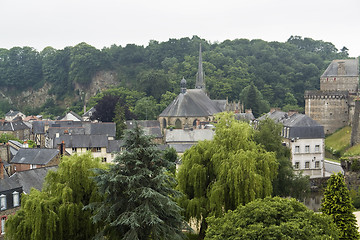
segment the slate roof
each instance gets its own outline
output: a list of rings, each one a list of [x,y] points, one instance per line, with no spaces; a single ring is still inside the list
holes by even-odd
[[[78,148],[95,147],[107,147],[108,145],[108,137],[104,135],[62,135],[58,138],[54,138],[54,146],[56,146],[64,141],[66,148],[70,148],[74,147]]]
[[[18,188],[21,188],[21,186],[16,180],[9,177],[6,173],[5,168],[4,170],[4,179],[0,179],[0,192],[2,192]]]
[[[289,137],[290,139],[293,138],[309,139],[314,138],[323,138],[325,137],[324,132],[324,127],[308,116],[303,114],[294,114],[289,118],[283,121],[283,125],[290,128]]]
[[[19,111],[15,111],[11,110],[4,115],[6,116],[15,116],[21,112]]]
[[[45,177],[49,171],[56,171],[58,168],[58,166],[53,166],[49,167],[46,167],[27,170],[25,171],[17,172],[10,177],[10,179],[15,180],[21,186],[22,186],[24,192],[28,194],[29,193],[31,188],[34,188],[41,191],[44,183]]]
[[[169,144],[178,142],[179,143],[195,143],[199,141],[206,140],[212,140],[214,136],[215,132],[211,129],[200,129],[188,130],[178,129],[174,129],[166,132],[166,137],[165,142]]]
[[[168,143],[169,147],[173,147],[176,151],[178,153],[183,153],[188,149],[192,148],[191,147],[195,145],[196,144],[169,144]]]
[[[21,121],[11,122],[3,121],[5,122],[0,122],[0,131],[15,131],[27,129],[31,129],[23,122]]]
[[[32,124],[32,130],[34,134],[44,134],[45,132],[45,121],[34,121]]]
[[[156,138],[161,138],[163,137],[159,121],[155,120],[136,120],[136,122],[143,130],[145,135],[151,135],[155,137]],[[136,126],[135,125],[134,121],[130,120],[131,121],[126,121],[127,129],[132,129]]]
[[[55,157],[59,154],[59,150],[55,149],[35,148],[21,148],[14,157],[11,161],[11,164],[28,164],[45,165],[48,163]]]
[[[67,113],[66,112],[65,116],[60,119],[61,120],[69,120],[67,119],[68,115],[72,115],[77,119],[80,121],[82,121],[81,115],[80,117],[77,113],[76,113],[72,111],[71,111]]]
[[[85,134],[96,135],[104,135],[112,137],[115,137],[116,133],[116,124],[113,122],[105,122],[97,123],[83,122],[83,126],[85,129]]]
[[[107,152],[110,153],[116,152],[120,152],[122,145],[123,147],[124,141],[122,140],[109,140],[108,143]]]
[[[166,117],[170,116],[177,117],[194,117],[211,116],[219,112],[224,111],[220,107],[205,94],[203,90],[199,89],[187,89],[185,93],[180,93],[175,99],[159,116],[162,117]]]
[[[347,59],[343,60],[333,60],[331,63],[322,75],[321,77],[336,76],[338,76],[338,71],[339,63],[343,62],[345,67],[345,76],[358,76],[359,74],[359,70],[358,59]]]

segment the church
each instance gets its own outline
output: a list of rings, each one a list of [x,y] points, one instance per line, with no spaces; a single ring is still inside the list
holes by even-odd
[[[201,46],[200,44],[198,71],[196,77],[195,89],[187,89],[186,80],[183,78],[180,83],[181,88],[180,93],[166,109],[159,115],[158,119],[162,130],[172,127],[178,129],[195,129],[204,128],[206,123],[212,122],[214,119],[214,115],[218,113],[226,110],[228,104],[228,100],[212,100],[206,95],[205,75],[203,70]]]

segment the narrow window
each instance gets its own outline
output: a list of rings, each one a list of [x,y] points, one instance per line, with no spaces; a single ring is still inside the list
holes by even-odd
[[[5,227],[6,217],[5,216],[1,218],[1,233],[2,235],[5,234]]]
[[[320,150],[320,145],[315,145],[315,152],[319,152]]]
[[[319,161],[315,161],[315,168],[320,168],[320,162]]]
[[[101,152],[101,147],[96,147],[96,152]]]
[[[77,150],[77,148],[76,147],[72,147],[72,151],[74,154]]]
[[[299,162],[295,162],[294,168],[297,169],[299,169],[299,165],[300,163]]]
[[[15,207],[19,206],[19,192],[15,191],[14,193],[13,191],[13,206]]]
[[[310,162],[308,161],[306,162],[305,163],[305,169],[309,169],[310,167]]]
[[[305,152],[308,153],[310,152],[310,147],[311,146],[307,145],[305,147]]]
[[[1,210],[5,210],[7,208],[6,199],[6,195],[2,194],[1,196],[0,194],[0,198]]]
[[[295,153],[299,153],[300,151],[300,146],[295,146]]]

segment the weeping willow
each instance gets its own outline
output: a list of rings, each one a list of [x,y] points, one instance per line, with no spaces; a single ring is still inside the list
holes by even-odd
[[[228,210],[234,210],[237,206],[245,204],[258,198],[263,198],[272,194],[272,180],[277,176],[277,165],[275,153],[271,152],[267,152],[253,140],[254,129],[247,123],[236,121],[230,113],[223,113],[218,116],[218,121],[214,139],[210,141],[202,141],[185,152],[182,158],[182,165],[179,170],[177,176],[179,190],[184,193],[183,197],[179,200],[180,205],[185,209],[185,217],[188,219],[196,219],[200,227],[200,231],[205,231],[206,225],[205,218],[209,216],[221,216]]]
[[[32,188],[29,195],[22,194],[21,209],[14,215],[9,217],[6,223],[6,239],[38,240],[73,239],[90,239],[96,234],[98,226],[94,225],[91,220],[91,212],[83,210],[84,205],[101,199],[97,192],[97,188],[91,177],[94,176],[93,168],[101,168],[102,165],[98,159],[94,159],[89,153],[84,155],[76,155],[69,157],[64,157],[61,162],[57,171],[52,171],[47,174],[42,192]]]

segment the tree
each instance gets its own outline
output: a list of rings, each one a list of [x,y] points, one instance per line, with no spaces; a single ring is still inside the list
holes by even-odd
[[[269,108],[269,103],[265,100],[263,98],[261,93],[253,83],[250,84],[250,85],[243,89],[243,90],[240,94],[240,98],[244,104],[246,109],[251,109],[253,114],[256,118],[260,116],[261,114],[269,111],[270,107]]]
[[[237,206],[245,204],[258,198],[263,198],[272,194],[272,182],[277,173],[277,165],[275,157],[275,153],[266,151],[258,144],[253,139],[254,129],[247,123],[238,121],[229,113],[222,113],[217,116],[217,121],[214,139],[211,141],[202,141],[185,152],[182,158],[182,164],[177,175],[179,189],[184,195],[179,201],[180,205],[185,209],[185,216],[187,220],[191,219],[196,220],[200,227],[200,237],[204,237],[207,226],[206,218],[213,215],[218,217],[228,210],[234,210]]]
[[[141,128],[137,126],[133,129],[129,130],[125,136],[124,152],[116,157],[115,164],[110,166],[108,170],[97,169],[98,176],[94,178],[98,186],[100,192],[104,197],[104,201],[91,204],[87,207],[94,211],[94,215],[93,219],[95,223],[104,223],[105,225],[99,236],[106,236],[106,239],[120,239],[134,240],[139,239],[143,240],[148,239],[181,239],[182,235],[181,231],[182,219],[180,213],[180,207],[176,204],[172,198],[178,196],[178,192],[172,189],[174,178],[164,172],[169,163],[163,158],[161,158],[161,152],[152,141],[152,136],[145,136]]]
[[[135,106],[134,113],[137,117],[137,119],[144,120],[153,120],[157,119],[158,113],[159,115],[158,106],[155,100],[152,96],[148,97],[145,97],[137,101]]]
[[[331,216],[337,227],[339,232],[340,239],[359,239],[360,235],[359,234],[355,215],[353,214],[354,208],[351,202],[349,191],[346,186],[344,176],[340,173],[331,175],[331,176],[327,182],[327,187],[325,188],[324,195],[321,205],[322,206],[320,210],[325,214]]]
[[[273,196],[278,196],[285,197],[290,196],[299,199],[303,199],[310,190],[310,184],[308,176],[304,176],[300,173],[296,174],[293,169],[290,158],[290,149],[282,145],[282,138],[280,134],[282,129],[282,125],[275,123],[271,118],[266,118],[257,124],[257,129],[254,134],[254,140],[259,144],[264,147],[265,150],[269,152],[275,152],[278,165],[278,174],[273,181]]]
[[[303,204],[294,199],[288,199],[277,197],[268,197],[264,199],[258,199],[249,203],[244,206],[239,206],[236,210],[227,212],[224,217],[218,218],[212,217],[208,218],[209,226],[205,240],[211,240],[220,239],[224,240],[235,239],[239,240],[256,239],[302,239],[306,240],[321,239],[339,239],[337,229],[330,217],[322,214],[318,214],[310,210]]]
[[[57,171],[50,171],[46,177],[43,189],[43,191],[32,189],[29,195],[22,195],[21,209],[13,216],[10,216],[6,223],[6,239],[50,240],[55,239],[89,239],[93,237],[98,229],[98,225],[91,222],[91,212],[87,210],[83,210],[83,207],[94,201],[99,201],[101,198],[98,193],[96,185],[92,178],[95,175],[91,168],[100,168],[102,165],[99,159],[94,159],[90,153],[82,155],[76,155],[69,157],[64,157],[61,162]]]
[[[126,128],[126,122],[124,105],[123,107],[121,103],[122,102],[118,102],[115,107],[114,114],[113,122],[116,124],[116,139],[120,139],[123,135],[123,132]]]

